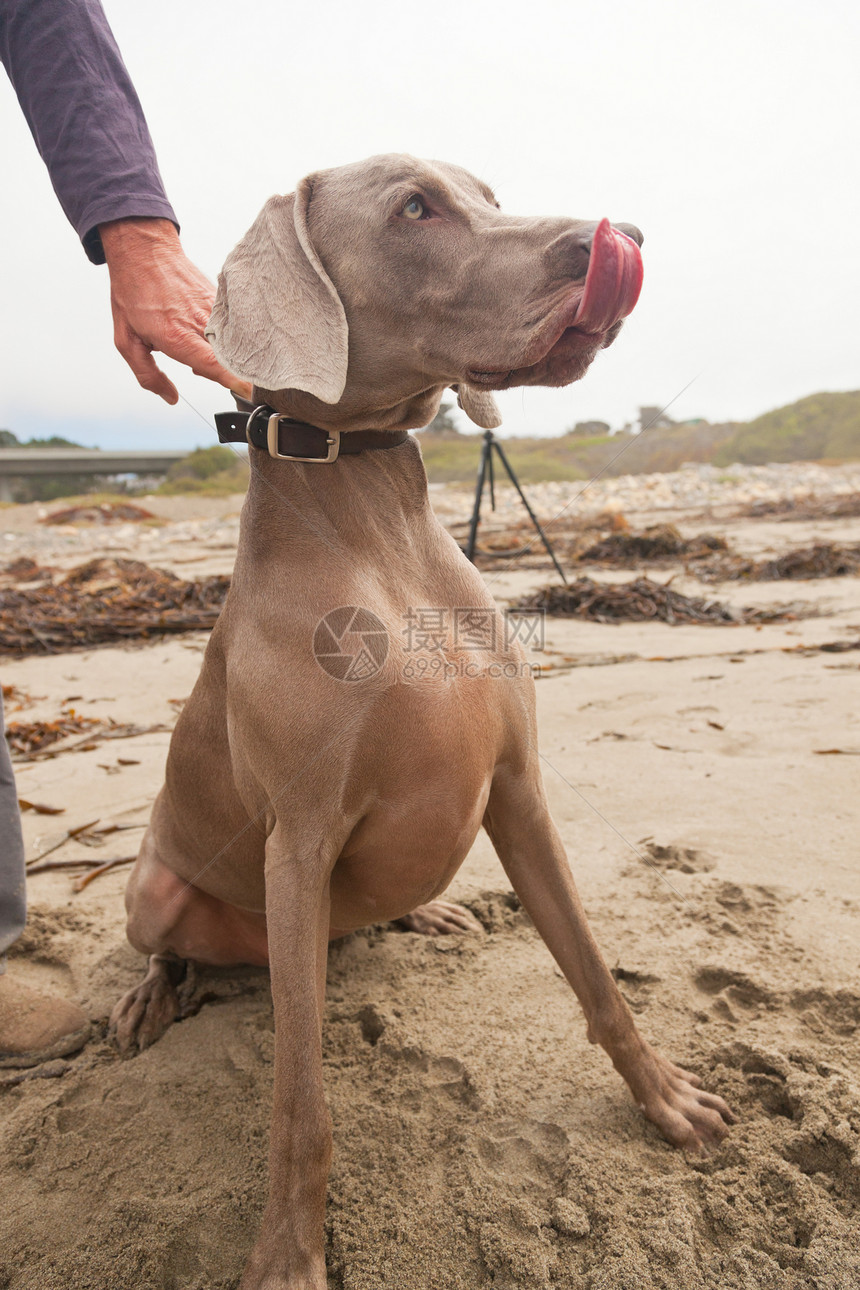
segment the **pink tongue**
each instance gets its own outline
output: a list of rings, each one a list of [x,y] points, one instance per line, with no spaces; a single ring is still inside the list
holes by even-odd
[[[633,240],[612,226],[605,217],[599,224],[593,238],[583,295],[579,303],[572,325],[586,333],[604,332],[632,311],[639,297],[643,279],[643,268],[639,248]]]

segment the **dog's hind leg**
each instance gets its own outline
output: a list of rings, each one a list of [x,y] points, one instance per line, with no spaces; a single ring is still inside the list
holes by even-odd
[[[484,824],[516,892],[581,1003],[585,1015],[589,1041],[601,1044],[626,1082],[641,1110],[674,1145],[700,1151],[723,1138],[735,1117],[722,1099],[701,1089],[698,1077],[681,1069],[657,1053],[641,1036],[591,933],[560,838],[549,813],[536,756],[519,772],[499,767],[494,778]]]
[[[149,1047],[185,1011],[192,982],[192,962],[215,966],[245,965],[264,966],[269,962],[265,915],[244,911],[215,898],[177,876],[155,856],[151,840],[146,837],[126,890],[127,934],[132,946],[150,956],[146,976],[119,1000],[110,1017],[110,1029],[122,1053]]]

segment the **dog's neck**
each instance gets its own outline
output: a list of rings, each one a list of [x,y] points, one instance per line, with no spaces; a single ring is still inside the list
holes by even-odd
[[[302,567],[332,558],[380,559],[395,551],[407,554],[436,521],[429,503],[426,475],[417,441],[411,437],[396,448],[370,451],[340,458],[332,464],[303,464],[271,459],[265,452],[251,450],[251,479],[242,518],[241,556],[248,556],[256,564],[278,561],[297,574]]]
[[[405,392],[385,407],[371,407],[367,396],[350,387],[337,404],[327,404],[305,392],[293,390],[270,391],[254,386],[253,402],[257,404],[265,403],[283,415],[324,429],[345,432],[361,430],[413,430],[430,424],[438,411],[445,386],[437,384],[416,392]]]

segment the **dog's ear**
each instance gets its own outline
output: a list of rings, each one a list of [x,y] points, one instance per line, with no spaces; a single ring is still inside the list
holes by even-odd
[[[236,374],[267,390],[302,390],[331,405],[339,401],[346,385],[348,354],[348,327],[343,305],[312,244],[307,227],[307,213],[313,185],[311,176],[301,181],[295,194],[271,197],[246,235],[228,256],[219,279],[215,303],[205,333],[219,361]]]
[[[451,387],[457,394],[457,400],[460,407],[474,423],[484,429],[494,429],[502,424],[502,418],[497,404],[491,393],[471,385],[462,382]]]

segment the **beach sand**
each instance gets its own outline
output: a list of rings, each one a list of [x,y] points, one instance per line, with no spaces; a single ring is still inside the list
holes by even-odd
[[[726,1098],[740,1117],[725,1144],[704,1160],[671,1149],[641,1116],[602,1050],[588,1044],[578,1003],[517,903],[483,833],[449,892],[477,912],[485,933],[433,940],[383,927],[360,932],[331,947],[324,1041],[325,1077],[335,1136],[326,1231],[330,1287],[349,1290],[850,1290],[860,1284],[860,873],[857,820],[860,779],[860,651],[821,651],[820,645],[860,639],[858,579],[700,587],[677,569],[674,587],[750,606],[802,600],[816,616],[755,628],[548,621],[537,698],[546,788],[597,938],[646,1037]],[[144,1055],[122,1062],[103,1035],[112,1003],[141,976],[142,959],[125,941],[122,894],[128,869],[114,870],[75,895],[65,871],[32,877],[30,923],[9,964],[25,980],[80,1000],[96,1029],[83,1053],[0,1087],[0,1287],[15,1290],[213,1290],[236,1287],[265,1202],[274,1022],[267,973],[255,970],[199,972],[193,1012]],[[20,711],[7,699],[7,721],[56,718],[62,710],[169,728],[198,671],[206,636],[199,635],[1,663],[3,683],[32,698]],[[24,815],[29,857],[90,819],[143,826],[162,777],[169,731],[157,731],[17,766],[20,797],[65,809],[63,816]],[[131,534],[126,553],[189,576],[230,570],[236,505],[185,498],[145,547]],[[860,521],[697,520],[661,509],[654,518],[723,533],[743,553],[789,550],[817,539],[860,541]],[[15,553],[45,558],[46,534],[19,508],[5,512]],[[504,567],[485,575],[502,603],[552,576]],[[110,835],[100,853],[69,841],[56,857],[132,854],[140,828]],[[62,533],[59,563],[78,563],[99,549],[98,533]],[[615,581],[633,574],[587,570]]]

